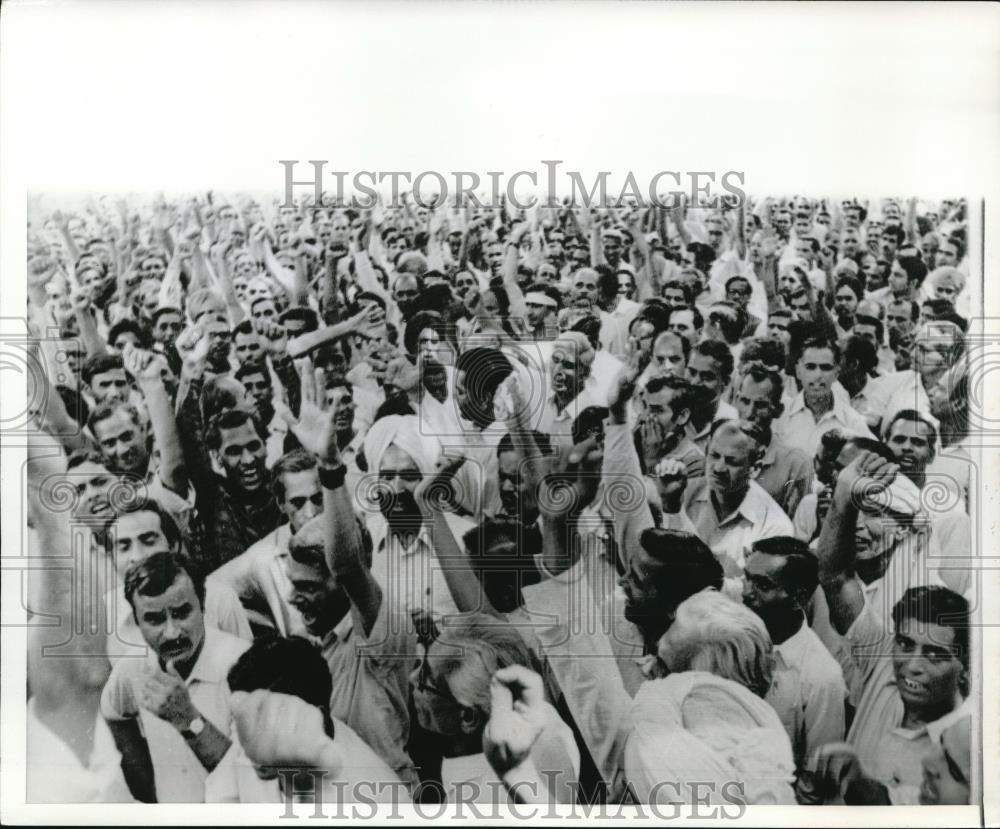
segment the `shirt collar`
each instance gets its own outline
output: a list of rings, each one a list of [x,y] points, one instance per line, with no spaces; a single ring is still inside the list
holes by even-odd
[[[767,504],[761,500],[760,495],[765,493],[755,482],[751,481],[746,494],[738,507],[730,515],[726,516],[718,523],[719,527],[729,523],[734,516],[741,517],[746,520],[755,528],[763,521]],[[705,478],[705,484],[694,494],[692,501],[698,501],[707,502],[709,508],[715,511],[710,499],[710,488]]]
[[[797,666],[801,667],[805,663],[808,644],[808,637],[809,627],[804,614],[802,614],[802,624],[797,632],[780,644],[774,644],[773,648],[776,655],[787,667]]]

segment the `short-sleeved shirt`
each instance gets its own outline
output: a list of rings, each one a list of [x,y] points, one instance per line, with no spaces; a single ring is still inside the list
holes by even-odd
[[[101,712],[108,721],[129,719],[138,716],[149,748],[155,780],[157,801],[161,803],[205,803],[208,772],[176,727],[139,706],[139,696],[144,680],[144,671],[157,666],[157,656],[151,649],[145,659],[123,659],[116,663],[102,695]],[[227,681],[228,670],[250,646],[249,642],[206,626],[202,649],[185,683],[193,704],[203,718],[225,735],[231,732],[230,692]]]
[[[835,428],[866,437],[874,438],[864,417],[850,406],[848,401],[834,393],[832,408],[817,419],[805,405],[803,393],[799,392],[772,428],[773,434],[779,438],[784,445],[801,450],[810,458],[815,457],[823,435]]]
[[[418,781],[413,762],[404,749],[409,737],[409,716],[408,711],[409,675],[417,661],[417,638],[411,617],[383,598],[377,617],[370,633],[365,637],[360,617],[353,608],[323,640],[322,649],[333,679],[330,709],[332,715],[348,724],[408,786],[414,787]]]

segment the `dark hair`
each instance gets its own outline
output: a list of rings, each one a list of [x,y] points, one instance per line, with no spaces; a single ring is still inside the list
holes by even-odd
[[[171,548],[180,550],[183,540],[181,532],[171,513],[161,506],[158,501],[151,498],[139,498],[126,501],[115,509],[114,514],[106,518],[99,532],[102,543],[109,543],[112,528],[122,516],[142,512],[149,512],[154,513],[158,516],[162,532]]]
[[[875,453],[880,457],[892,463],[896,463],[896,458],[890,447],[886,444],[876,439],[861,435],[846,435],[843,445],[851,445],[862,451],[867,451]]]
[[[910,309],[910,315],[911,321],[915,322],[918,318],[920,313],[920,305],[916,301],[905,299],[896,299],[892,298],[886,305],[886,309],[890,305],[907,305]]]
[[[682,292],[684,299],[687,304],[691,304],[694,298],[689,284],[679,279],[673,279],[665,283],[661,289],[661,293],[667,289],[678,290]]]
[[[62,401],[68,415],[79,424],[87,424],[90,414],[90,409],[84,397],[77,389],[63,385],[56,385],[55,389]]]
[[[831,351],[834,363],[839,366],[841,363],[841,351],[838,344],[822,336],[812,335],[805,338],[798,347],[795,352],[795,363],[799,362],[803,357],[806,350],[811,349],[826,349]]]
[[[505,613],[513,611],[522,604],[520,589],[523,584],[536,581],[538,572],[534,562],[534,556],[541,551],[542,543],[540,532],[536,526],[524,526],[519,521],[508,518],[486,518],[481,524],[468,530],[462,539],[470,565],[480,580],[486,596],[495,609]],[[490,551],[499,540],[514,543],[514,558],[491,556]]]
[[[724,385],[728,383],[734,369],[734,359],[728,344],[714,340],[705,340],[694,346],[693,353],[714,359],[719,366]]]
[[[647,299],[642,305],[630,324],[629,329],[629,333],[637,322],[642,321],[648,322],[653,328],[654,336],[657,336],[668,328],[669,322],[669,308],[661,300]]]
[[[784,343],[774,338],[768,337],[754,337],[745,341],[740,358],[740,366],[744,368],[752,362],[758,362],[780,373],[784,370],[787,356]]]
[[[309,332],[317,330],[319,325],[317,312],[310,307],[302,306],[291,306],[280,314],[278,320],[282,325],[286,325],[290,321],[300,321],[305,323],[304,332]]]
[[[687,245],[686,252],[693,253],[695,258],[694,267],[700,271],[707,272],[710,268],[715,258],[715,251],[710,245],[699,242],[692,242]]]
[[[233,341],[235,341],[237,334],[244,335],[254,335],[255,333],[251,319],[245,318],[238,323],[232,330],[231,335]]]
[[[301,637],[256,639],[228,671],[227,682],[231,692],[265,690],[297,697],[322,711],[327,736],[333,737],[333,724],[329,711],[333,685],[329,667],[319,648],[307,639]]]
[[[563,307],[563,297],[559,290],[552,285],[545,283],[535,283],[527,287],[525,293],[531,292],[544,294],[556,302],[556,306],[553,310],[557,311]]]
[[[354,301],[359,311],[360,310],[362,303],[373,302],[381,307],[384,312],[388,308],[385,299],[380,295],[373,292],[365,291],[360,291],[355,297]]]
[[[929,416],[914,409],[901,409],[896,412],[888,422],[882,432],[887,441],[891,434],[892,428],[898,421],[903,421],[922,424],[928,427],[930,430],[932,438],[929,442],[933,450],[937,442],[938,436],[938,428],[932,421]]]
[[[421,332],[428,328],[433,329],[439,336],[441,340],[446,339],[444,320],[441,314],[434,311],[422,310],[415,313],[405,324],[403,339],[404,348],[408,354],[415,355],[418,350],[418,339]]]
[[[743,376],[740,382],[740,386],[736,388],[736,392],[738,393],[743,381],[749,376],[754,382],[759,383],[767,381],[771,384],[769,396],[769,401],[772,407],[776,409],[782,406],[782,400],[784,389],[784,384],[781,376],[778,372],[762,369],[755,366],[747,371]]]
[[[819,583],[819,570],[817,557],[806,541],[790,536],[777,536],[758,540],[751,545],[751,551],[783,558],[784,564],[781,570],[780,579],[785,591],[806,602],[814,594]]]
[[[854,294],[858,301],[863,300],[865,292],[859,279],[849,275],[844,275],[837,279],[834,293],[839,292],[842,287],[846,287]]]
[[[82,448],[73,451],[67,458],[67,469],[71,470],[87,462],[107,468],[106,461],[104,457],[97,451],[91,448]]]
[[[681,412],[686,410],[690,412],[699,402],[698,392],[687,378],[671,374],[655,376],[648,381],[645,387],[646,394],[654,394],[666,389],[675,393],[671,396],[670,409],[675,417]]]
[[[313,454],[301,448],[297,448],[284,454],[277,460],[272,468],[272,491],[276,500],[279,504],[283,502],[285,493],[285,487],[283,479],[283,475],[307,471],[318,467],[318,461]]]
[[[882,237],[891,236],[895,239],[897,246],[902,245],[906,238],[906,234],[901,225],[891,224],[883,226]]]
[[[261,360],[251,360],[244,363],[238,368],[234,374],[234,379],[241,381],[246,377],[255,374],[262,374],[271,384],[271,377],[265,362]]]
[[[465,386],[470,396],[479,401],[492,401],[498,387],[513,372],[513,367],[507,357],[497,349],[485,347],[473,347],[461,353],[458,357],[455,367],[456,373],[460,371],[465,373]]]
[[[209,419],[207,426],[207,444],[210,449],[219,450],[222,444],[221,430],[226,429],[236,429],[248,423],[253,426],[254,430],[262,440],[266,440],[267,432],[258,422],[256,418],[248,412],[240,409],[227,409],[216,414]]]
[[[120,354],[103,353],[90,356],[86,359],[81,368],[81,374],[83,381],[89,385],[91,384],[95,376],[106,373],[113,370],[120,369],[124,370],[123,360]]]
[[[704,325],[704,318],[697,306],[689,304],[689,305],[681,307],[672,307],[670,311],[670,317],[672,318],[673,314],[686,311],[690,311],[692,315],[694,327],[698,331],[702,330]]]
[[[731,301],[722,300],[712,304],[708,311],[710,321],[714,315],[713,308],[723,307],[733,312],[732,318],[724,314],[715,315],[719,318],[718,324],[728,346],[736,345],[740,341],[743,330],[746,326],[746,318],[743,311]]]
[[[725,285],[725,290],[728,292],[732,284],[738,282],[742,282],[752,287],[751,283],[747,277],[740,275],[735,275],[726,280]]]
[[[118,336],[123,333],[130,333],[134,334],[140,347],[147,350],[152,347],[152,339],[150,331],[143,325],[135,320],[126,318],[120,320],[110,328],[107,337],[107,343],[113,346]]]
[[[723,582],[723,567],[708,546],[693,533],[657,528],[648,528],[642,531],[639,541],[642,548],[649,556],[664,566],[656,570],[653,577],[657,591],[672,606],[664,610],[672,611],[687,598],[707,588],[721,590]]]
[[[554,450],[551,441],[550,434],[536,430],[532,430],[524,434],[526,440],[529,436],[534,442],[542,456],[550,456],[554,454]],[[496,452],[498,456],[506,452],[511,452],[515,451],[512,435],[508,432],[503,435],[498,443]]]
[[[965,598],[946,587],[934,585],[908,588],[892,610],[892,620],[897,632],[904,619],[912,619],[927,625],[933,624],[951,628],[954,632],[954,642],[952,646],[957,657],[965,668],[969,668],[970,655],[969,646],[970,608]]]
[[[878,343],[882,343],[884,336],[884,325],[882,321],[876,317],[863,314],[859,314],[855,316],[855,327],[858,325],[872,325],[875,329],[876,339]]]
[[[134,406],[127,402],[116,399],[99,405],[90,415],[87,422],[87,427],[96,439],[96,424],[111,418],[120,411],[124,412],[137,427],[143,427],[143,421],[138,409]]]
[[[168,313],[178,314],[183,319],[183,312],[178,308],[170,306],[163,306],[154,310],[150,317],[151,323],[154,328],[160,317]]]
[[[599,432],[603,437],[604,431],[604,422],[609,415],[609,408],[602,406],[588,406],[579,413],[572,425],[572,440],[575,445],[587,439],[592,432]]]
[[[909,284],[921,285],[928,274],[928,269],[925,263],[916,255],[911,257],[898,257],[897,260],[901,268],[906,272]]]
[[[854,363],[858,364],[866,376],[873,377],[878,366],[878,357],[876,347],[868,340],[858,335],[850,335],[844,345],[842,360],[844,366]]]
[[[567,330],[581,333],[586,337],[592,348],[596,351],[600,349],[600,334],[602,322],[598,314],[591,312],[586,312]]]
[[[134,597],[136,593],[143,596],[152,597],[159,596],[166,592],[182,574],[186,574],[192,581],[196,595],[204,611],[205,599],[205,579],[192,564],[191,560],[182,554],[171,552],[154,554],[129,568],[124,577],[124,590],[126,598],[135,613]]]

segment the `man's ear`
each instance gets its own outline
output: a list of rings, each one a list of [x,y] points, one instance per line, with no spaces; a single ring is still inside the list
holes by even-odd
[[[674,420],[678,427],[685,428],[691,417],[691,409],[682,409],[680,413],[674,419]]]
[[[218,450],[210,449],[209,452],[209,456],[212,468],[215,473],[221,476],[225,476],[225,467],[223,463],[221,454]]]
[[[475,708],[463,706],[461,710],[460,725],[463,733],[469,735],[477,733],[480,729],[481,723],[481,713]]]

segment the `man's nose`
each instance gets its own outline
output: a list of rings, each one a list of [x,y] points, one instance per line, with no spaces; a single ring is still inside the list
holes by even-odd
[[[180,631],[180,629],[172,618],[168,618],[164,627],[163,634],[163,638],[167,641],[172,641],[176,639]]]
[[[304,506],[300,512],[305,519],[308,520],[314,517],[318,514],[318,507],[309,500]]]
[[[255,456],[253,452],[249,449],[244,449],[241,458],[241,462],[246,463],[251,463],[255,461]]]

